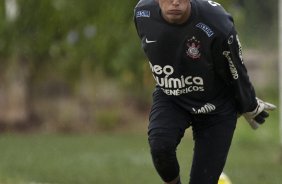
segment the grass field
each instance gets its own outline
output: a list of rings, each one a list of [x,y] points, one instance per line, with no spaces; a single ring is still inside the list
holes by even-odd
[[[138,133],[114,133],[78,135],[70,134],[66,135],[32,134],[27,135],[11,134],[1,134],[0,139],[0,184],[91,184],[162,184],[153,168],[148,150],[146,133],[142,131]],[[228,175],[234,184],[282,184],[282,164],[281,155],[282,151],[279,145],[279,138],[277,113],[273,113],[272,116],[264,126],[255,132],[244,122],[239,122],[225,170]],[[188,130],[178,150],[178,154],[181,167],[181,173],[184,183],[188,183],[189,171],[192,156],[193,142],[191,136],[191,130]]]

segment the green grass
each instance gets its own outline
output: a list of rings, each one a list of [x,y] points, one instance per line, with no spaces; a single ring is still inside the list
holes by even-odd
[[[141,183],[145,182],[150,183],[152,178],[154,178],[153,170],[146,142],[146,137],[143,135],[117,135],[105,134],[103,135],[2,135],[0,138],[0,183],[23,183],[40,182],[64,184],[79,184],[98,183],[105,184],[118,183],[122,184],[131,183]],[[157,181],[156,175],[154,180]]]
[[[92,183],[105,184],[153,184],[162,183],[153,168],[148,148],[146,133],[122,133],[82,135],[56,135],[32,134],[28,135],[10,134],[1,134],[0,139],[0,184],[33,184],[37,183],[66,184],[88,184]],[[281,184],[282,178],[282,171],[281,152],[279,144],[279,138],[277,114],[274,113],[265,125],[255,132],[244,122],[239,121],[226,166],[225,171],[231,179],[234,184]],[[181,167],[181,173],[184,183],[188,183],[189,175],[189,170],[192,156],[193,144],[191,136],[191,130],[188,130],[178,150],[178,154]]]

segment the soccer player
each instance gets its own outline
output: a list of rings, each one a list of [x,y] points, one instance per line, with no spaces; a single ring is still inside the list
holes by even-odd
[[[236,125],[238,116],[242,114],[254,129],[264,122],[268,115],[267,111],[276,108],[272,104],[264,102],[256,97],[255,91],[249,79],[242,57],[242,49],[234,25],[232,17],[225,11],[221,5],[213,1],[193,0],[140,0],[135,9],[134,19],[137,31],[142,43],[142,47],[149,60],[149,64],[157,86],[153,94],[153,102],[149,118],[148,137],[152,157],[155,168],[165,184],[180,184],[179,167],[176,155],[176,149],[187,128],[192,127],[194,143],[194,152],[190,175],[190,184],[217,184],[220,175],[224,167]]]

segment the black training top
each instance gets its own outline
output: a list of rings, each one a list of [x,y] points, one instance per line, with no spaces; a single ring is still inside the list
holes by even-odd
[[[224,104],[236,102],[237,111],[241,113],[254,110],[257,104],[255,97],[255,91],[250,81],[245,67],[243,62],[240,42],[234,26],[232,17],[225,11],[221,5],[213,1],[191,0],[191,15],[187,21],[181,25],[169,23],[163,19],[159,5],[155,0],[140,0],[135,8],[134,19],[137,31],[142,43],[142,47],[149,60],[149,64],[156,82],[156,90],[160,93],[166,94],[165,97],[170,98],[178,105],[194,114],[212,114],[224,112]]]

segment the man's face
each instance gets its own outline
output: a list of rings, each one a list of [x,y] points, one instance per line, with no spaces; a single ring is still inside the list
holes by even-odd
[[[180,24],[185,22],[188,18],[190,14],[190,10],[191,6],[190,4],[190,0],[157,0],[161,9],[162,13],[162,15],[166,21],[167,21],[170,23]]]

